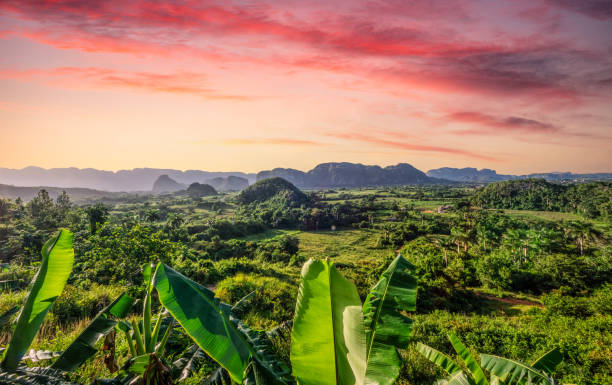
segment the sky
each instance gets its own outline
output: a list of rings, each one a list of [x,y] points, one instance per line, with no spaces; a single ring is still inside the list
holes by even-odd
[[[422,170],[443,167],[487,167],[506,173],[561,171],[586,172],[612,172],[612,1],[606,0],[477,0],[293,1],[177,1],[1,0],[0,5],[0,167],[89,167],[112,170],[147,167],[255,172],[280,166],[307,170],[320,163],[342,161],[384,165],[406,162]]]

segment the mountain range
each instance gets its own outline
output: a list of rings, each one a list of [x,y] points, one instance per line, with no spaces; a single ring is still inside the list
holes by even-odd
[[[339,163],[321,163],[311,170],[306,172],[287,168],[276,168],[272,170],[262,171],[257,174],[257,181],[273,177],[280,177],[287,180],[298,187],[303,188],[346,187],[356,187],[390,185],[418,184],[439,182],[407,163],[400,163],[396,165],[384,167],[343,162]]]
[[[81,169],[77,168],[58,168],[46,169],[32,166],[21,169],[0,168],[0,184],[19,186],[51,186],[65,188],[72,188],[77,187],[116,192],[151,191],[153,184],[162,175],[167,175],[173,180],[181,184],[189,185],[194,182],[207,183],[208,180],[215,178],[233,176],[247,179],[250,184],[255,182],[255,175],[241,172],[212,172],[196,170],[188,170],[184,171],[171,169],[137,168],[131,170],[107,171],[90,168]]]
[[[205,171],[143,168],[113,172],[94,169],[63,168],[45,169],[37,167],[27,167],[23,169],[0,168],[0,197],[21,197],[26,200],[35,195],[42,185],[53,194],[70,189],[69,193],[85,197],[107,195],[119,192],[136,192],[151,193],[155,183],[162,177],[155,190],[168,191],[182,190],[193,183],[209,184],[217,191],[241,190],[259,180],[274,177],[280,177],[303,189],[317,188],[355,187],[453,182],[484,183],[523,178],[541,178],[551,181],[571,180],[576,181],[612,179],[612,173],[575,174],[568,172],[544,173],[521,175],[512,175],[498,174],[494,169],[454,168],[447,167],[430,170],[425,173],[406,163],[384,167],[353,163],[342,162],[338,163],[322,163],[307,172],[289,168],[277,168],[260,172],[256,174],[237,172],[209,172]]]

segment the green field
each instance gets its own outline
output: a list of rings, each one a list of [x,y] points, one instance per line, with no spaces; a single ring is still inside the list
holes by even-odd
[[[20,206],[9,200],[8,223],[0,228],[0,248],[5,262],[0,280],[8,282],[0,293],[0,313],[23,302],[40,260],[39,252],[43,242],[64,226],[74,233],[75,264],[66,287],[51,309],[30,348],[62,352],[98,313],[123,291],[139,299],[144,292],[142,265],[160,260],[209,289],[223,301],[232,305],[251,292],[257,293],[240,317],[248,326],[269,331],[293,319],[302,267],[310,259],[332,261],[340,273],[353,282],[362,302],[399,251],[413,266],[419,281],[416,312],[404,313],[415,321],[409,344],[401,347],[402,369],[396,384],[433,384],[445,374],[416,351],[416,342],[422,342],[448,354],[454,354],[445,334],[457,333],[473,353],[496,354],[527,363],[556,346],[564,359],[555,372],[555,380],[564,383],[608,385],[612,379],[612,316],[609,305],[612,300],[609,223],[605,216],[593,217],[557,211],[480,208],[468,201],[473,191],[463,187],[439,187],[320,190],[303,196],[280,193],[264,200],[246,204],[237,202],[238,193],[196,198],[180,194],[148,197],[135,201],[102,201],[102,206],[61,206],[41,195],[33,202]],[[80,384],[115,376],[105,364],[101,338],[95,346],[99,351],[67,377]],[[168,364],[177,360],[192,340],[186,329],[176,327],[165,359]],[[211,358],[201,358],[185,383],[196,384],[204,380],[216,365]],[[120,364],[128,363],[132,353],[121,332],[116,337],[116,357]],[[289,364],[290,331],[274,346],[280,359]],[[7,346],[14,326],[6,323],[0,331],[0,345]],[[143,307],[140,302],[126,319],[140,322]],[[31,366],[49,365],[54,359],[27,363]],[[160,304],[154,294],[155,312]],[[440,214],[439,206],[449,206]]]

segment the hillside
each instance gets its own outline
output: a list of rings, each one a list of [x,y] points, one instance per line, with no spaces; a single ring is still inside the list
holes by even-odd
[[[291,206],[296,206],[308,202],[308,197],[294,185],[287,181],[278,177],[263,179],[250,186],[241,192],[237,197],[238,202],[242,204],[260,203],[276,199],[282,200]]]
[[[257,174],[257,180],[273,177],[279,177],[284,178],[299,187],[304,188],[347,187],[359,187],[383,185],[400,185],[430,183],[435,182],[421,171],[406,163],[402,163],[392,166],[384,167],[343,162],[339,163],[324,163],[307,172],[291,169],[275,169],[261,172]]]
[[[476,191],[472,197],[473,204],[485,208],[556,211],[565,212],[573,212],[589,218],[602,218],[608,221],[612,216],[612,182],[595,182],[572,184],[564,184],[552,183],[542,179],[520,179],[516,180],[492,183]]]
[[[187,189],[187,193],[192,197],[196,198],[199,197],[216,195],[217,191],[211,185],[207,184],[202,184],[195,182],[190,185]]]

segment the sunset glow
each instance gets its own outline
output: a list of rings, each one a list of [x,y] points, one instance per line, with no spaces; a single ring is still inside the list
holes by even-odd
[[[92,167],[111,170],[146,167],[257,172],[277,166],[306,170],[321,162],[345,161],[384,165],[407,162],[422,170],[444,166],[493,168],[504,174],[553,171],[612,172],[612,3],[604,1],[535,0],[531,1],[288,1],[270,2],[222,1],[111,1],[3,0],[0,5],[0,167]]]

